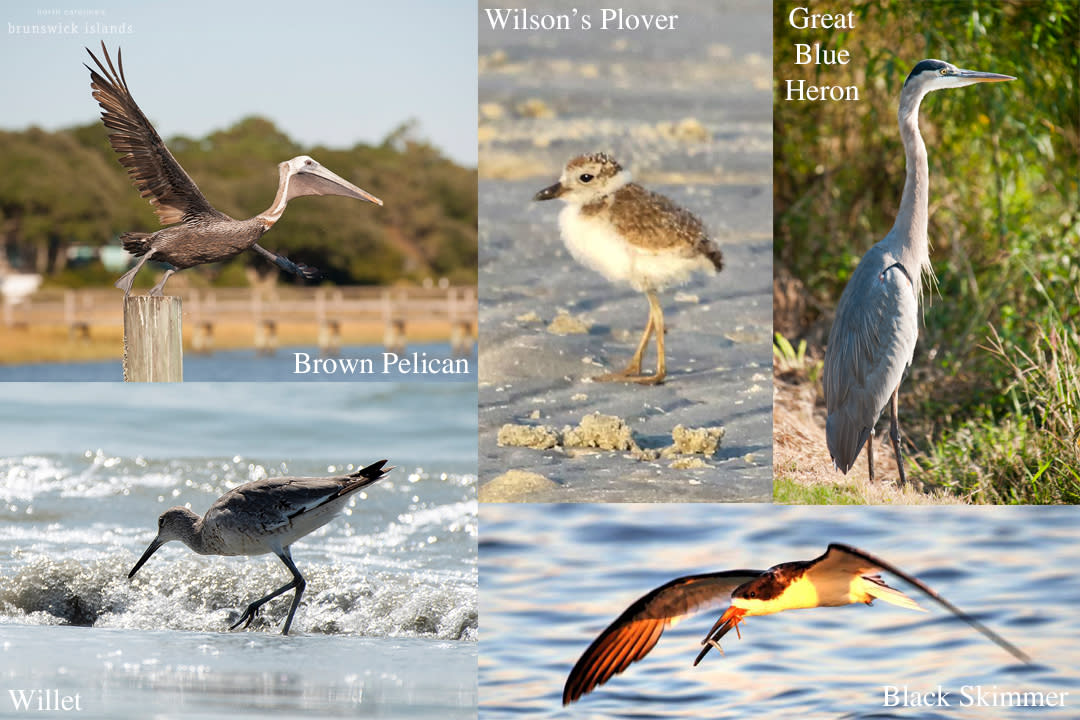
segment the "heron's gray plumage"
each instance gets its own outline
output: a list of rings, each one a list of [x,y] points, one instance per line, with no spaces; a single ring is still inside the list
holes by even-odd
[[[895,412],[895,400],[903,375],[911,363],[918,336],[918,321],[925,277],[933,281],[927,230],[929,186],[927,152],[918,127],[919,106],[928,92],[980,82],[1012,80],[1010,76],[964,70],[939,60],[923,60],[913,68],[901,91],[898,116],[901,139],[905,148],[906,176],[897,218],[887,235],[864,255],[841,295],[827,345],[823,376],[824,394],[828,413],[826,429],[827,445],[836,467],[845,474],[853,465],[864,445],[868,447],[871,481],[873,476],[871,444],[874,425],[891,398],[894,402],[891,432],[901,482],[906,479],[900,453],[898,420]]]

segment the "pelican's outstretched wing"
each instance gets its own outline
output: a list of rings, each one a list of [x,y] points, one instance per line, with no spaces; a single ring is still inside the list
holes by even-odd
[[[93,95],[102,109],[102,122],[110,131],[109,140],[115,151],[121,154],[119,161],[126,168],[133,183],[143,197],[148,198],[163,225],[175,224],[185,218],[218,213],[208,202],[188,175],[172,155],[156,131],[136,103],[127,86],[119,51],[115,68],[102,41],[102,50],[106,66],[86,48],[101,73],[89,66]]]
[[[732,591],[740,585],[761,575],[762,571],[744,569],[688,576],[673,580],[641,597],[631,605],[591,643],[573,667],[564,687],[563,705],[573,702],[644,657],[651,651],[667,626],[686,616],[728,601]]]
[[[862,574],[873,571],[886,571],[910,584],[953,614],[963,620],[1023,663],[1030,663],[1031,659],[1028,655],[974,618],[961,610],[918,579],[881,559],[860,549],[840,543],[831,543],[824,555],[814,561],[817,565],[809,572],[838,570],[853,571]],[[890,598],[879,595],[882,599],[899,604]]]

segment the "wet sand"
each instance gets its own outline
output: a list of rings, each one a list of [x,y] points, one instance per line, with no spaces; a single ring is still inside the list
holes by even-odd
[[[626,11],[679,13],[679,30],[665,33],[569,32],[494,32],[483,22],[480,31],[480,485],[512,469],[537,473],[551,482],[525,481],[521,488],[504,479],[498,496],[484,499],[577,502],[612,501],[771,501],[771,124],[769,7],[753,3],[664,2]],[[555,181],[569,156],[592,151],[610,151],[645,187],[664,194],[700,216],[724,253],[725,270],[660,294],[665,313],[668,380],[659,387],[590,382],[592,376],[622,368],[633,352],[648,315],[643,294],[613,283],[574,262],[563,246],[556,223],[560,202],[532,203],[534,192]],[[595,412],[622,420],[640,452],[542,442],[543,448],[498,445],[498,432],[506,425],[573,427]],[[725,429],[716,452],[652,457],[669,445],[675,426]],[[651,372],[656,355],[649,349],[644,368]]]

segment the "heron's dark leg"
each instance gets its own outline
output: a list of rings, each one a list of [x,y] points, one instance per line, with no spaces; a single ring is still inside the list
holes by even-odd
[[[282,634],[287,635],[303,592],[306,586],[306,582],[292,561],[289,548],[285,546],[277,555],[288,568],[293,576],[293,581],[269,594],[251,603],[240,618],[230,629],[235,629],[243,623],[243,627],[248,627],[257,614],[262,605],[289,590],[295,588],[294,598],[286,621],[283,628]]]
[[[901,449],[898,416],[898,386],[894,391],[891,398],[891,413],[890,436],[895,452],[897,466],[901,485],[906,484],[906,477]]]
[[[314,280],[319,278],[321,274],[319,270],[302,264],[292,262],[283,255],[273,253],[263,248],[256,243],[252,248],[269,259],[282,269],[290,273],[304,278],[310,280]]]
[[[869,482],[874,483],[874,470],[873,451],[874,431],[872,427],[866,442],[866,450],[868,461]]]
[[[159,297],[163,296],[163,288],[168,278],[178,270],[174,266],[169,265],[160,281],[152,288],[149,294],[151,296]]]
[[[121,276],[114,284],[115,287],[124,290],[125,298],[129,296],[135,276],[147,261],[153,255],[154,251],[150,250],[142,256],[132,268]]]

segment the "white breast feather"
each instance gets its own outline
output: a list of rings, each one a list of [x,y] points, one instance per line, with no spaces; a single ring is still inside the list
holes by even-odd
[[[562,240],[575,260],[613,282],[625,282],[638,291],[661,290],[669,285],[685,283],[693,271],[700,270],[715,274],[715,269],[705,257],[698,255],[688,257],[675,250],[650,251],[633,246],[617,233],[614,227],[602,217],[583,215],[577,205],[568,205],[560,212],[559,221]]]

